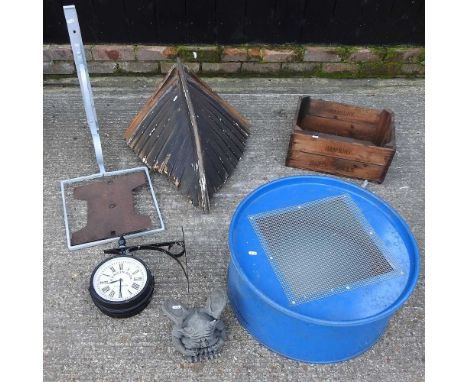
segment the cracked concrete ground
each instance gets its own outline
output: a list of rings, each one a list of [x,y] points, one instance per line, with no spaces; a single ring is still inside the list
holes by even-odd
[[[277,79],[230,79],[208,78],[207,82],[252,123],[252,132],[245,154],[231,178],[212,200],[211,214],[204,214],[189,203],[164,176],[153,174],[152,179],[167,228],[166,232],[144,240],[149,241],[179,238],[179,225],[184,225],[189,255],[191,294],[187,295],[182,272],[171,259],[147,253],[138,255],[146,261],[155,274],[156,289],[151,304],[139,315],[122,320],[112,319],[100,313],[91,301],[87,288],[92,270],[104,257],[102,250],[105,246],[70,252],[66,246],[59,184],[60,180],[98,172],[76,79],[46,80],[44,89],[44,380],[49,381],[140,381],[145,380],[182,381],[423,381],[424,375],[424,81],[399,79],[381,80]],[[372,349],[357,358],[336,365],[308,365],[284,358],[268,350],[257,342],[239,325],[229,306],[223,315],[230,334],[220,358],[202,363],[188,364],[172,347],[170,339],[171,324],[160,309],[161,302],[172,295],[184,303],[201,305],[212,288],[225,286],[229,252],[227,244],[228,227],[232,213],[244,196],[263,183],[283,176],[312,173],[285,167],[284,162],[298,95],[304,94],[323,99],[389,109],[395,112],[397,136],[397,153],[383,185],[369,184],[368,188],[386,200],[406,219],[413,231],[421,250],[422,264],[418,286],[410,299],[392,319],[384,336]],[[138,158],[126,145],[122,137],[125,128],[150,95],[160,78],[141,77],[101,78],[92,81],[106,164],[109,170],[141,166]]]

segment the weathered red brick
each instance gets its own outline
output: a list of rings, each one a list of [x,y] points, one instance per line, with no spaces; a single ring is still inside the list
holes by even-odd
[[[52,61],[73,61],[73,53],[70,45],[57,45],[54,44],[50,45],[43,45],[43,62]],[[92,60],[91,50],[91,46],[85,46],[85,53],[87,61]]]
[[[283,63],[281,69],[286,72],[299,73],[303,73],[312,72],[316,70],[320,67],[319,63],[306,62],[308,63]]]
[[[177,54],[176,48],[169,46],[138,46],[136,49],[136,56],[137,60],[142,61],[160,61],[169,60],[175,58]]]
[[[248,59],[248,53],[246,48],[228,47],[223,48],[222,61],[229,62],[247,61]]]
[[[89,72],[93,74],[110,74],[116,72],[118,68],[117,63],[113,62],[98,62],[92,61],[87,63],[88,69]]]
[[[359,70],[362,75],[371,76],[385,76],[392,77],[397,76],[400,72],[400,64],[393,62],[375,62],[373,63],[362,63]]]
[[[131,62],[119,62],[118,65],[119,69],[120,69],[125,72],[132,73],[159,73],[159,62],[135,62],[129,61]]]
[[[61,61],[73,60],[73,54],[72,49],[70,45],[49,45],[47,54],[51,61],[52,60],[63,60]]]
[[[239,62],[227,62],[223,63],[202,63],[201,68],[202,72],[211,73],[234,73],[239,72],[241,67],[241,63]]]
[[[43,74],[70,74],[74,73],[75,69],[75,67],[73,63],[67,62],[43,62]]]
[[[262,57],[264,62],[288,62],[293,61],[296,55],[295,51],[291,49],[275,49],[277,50],[269,49],[263,49],[262,52]]]
[[[359,70],[357,64],[345,63],[324,63],[322,66],[322,71],[326,73],[355,73]]]
[[[306,47],[305,49],[303,61],[310,62],[337,62],[341,61],[340,56],[335,48],[331,47]]]
[[[88,61],[93,60],[92,53],[92,46],[88,45],[86,45],[84,46],[86,59]]]
[[[50,49],[49,45],[43,45],[43,62],[47,62],[51,61],[51,59],[49,53],[49,49]]]
[[[422,48],[396,48],[391,52],[393,57],[392,56],[392,60],[396,61],[405,62],[415,63],[418,62],[422,51]]]
[[[252,47],[254,48],[248,48],[247,51],[248,56],[247,59],[249,61],[259,61],[263,58],[262,57],[261,49],[256,47]]]
[[[349,61],[354,62],[367,62],[376,61],[380,59],[377,54],[372,51],[371,49],[365,48],[359,48],[358,50],[350,54],[349,59]]]
[[[93,47],[92,52],[94,60],[99,61],[131,61],[135,60],[135,55],[134,46],[128,45],[97,45]]]
[[[408,63],[410,64],[402,64],[401,67],[401,72],[407,74],[424,74],[425,72],[425,66],[420,64]]]
[[[161,62],[160,65],[161,73],[164,74],[168,73],[169,71],[175,63],[176,62],[170,62],[164,61],[166,62]],[[200,68],[200,64],[196,62],[184,62],[184,66],[185,65],[194,72],[196,73],[199,72]]]
[[[245,62],[247,63],[242,63],[241,71],[243,72],[260,73],[275,73],[280,71],[281,65],[280,63],[265,63],[249,62]]]

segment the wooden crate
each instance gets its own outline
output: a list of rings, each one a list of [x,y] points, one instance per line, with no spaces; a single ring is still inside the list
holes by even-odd
[[[339,103],[313,99],[309,97],[300,97],[294,123],[294,129],[291,135],[288,153],[286,160],[286,166],[374,181],[379,183],[383,182],[396,150],[395,141],[395,132],[392,112],[388,110],[380,110],[365,108]]]

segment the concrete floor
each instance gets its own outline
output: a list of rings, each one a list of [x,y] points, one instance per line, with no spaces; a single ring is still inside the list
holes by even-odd
[[[151,175],[168,231],[144,241],[178,238],[180,224],[184,226],[191,270],[191,295],[187,296],[182,272],[171,259],[146,253],[140,255],[155,273],[156,288],[151,304],[140,315],[124,320],[112,319],[100,313],[91,301],[87,288],[92,270],[104,257],[101,246],[70,253],[66,247],[59,184],[59,180],[97,172],[79,90],[74,79],[45,81],[44,93],[44,379],[48,381],[139,381],[143,380],[182,381],[423,381],[424,374],[424,80],[232,79],[210,78],[206,81],[251,122],[252,132],[245,154],[234,174],[212,200],[212,212],[206,216],[192,206],[164,176]],[[244,196],[263,183],[280,177],[308,172],[284,167],[284,162],[298,95],[303,94],[323,99],[391,109],[396,113],[397,153],[383,185],[370,184],[368,188],[389,202],[409,223],[420,246],[422,258],[421,276],[414,294],[392,320],[383,338],[368,352],[350,361],[334,365],[309,365],[286,359],[268,350],[253,339],[239,324],[228,306],[223,316],[229,330],[229,338],[219,359],[201,363],[187,363],[172,347],[170,339],[171,323],[161,312],[160,303],[171,295],[188,304],[203,304],[208,293],[215,287],[224,287],[229,256],[227,236],[231,214]],[[101,127],[104,155],[109,171],[142,165],[122,139],[123,132],[161,78],[114,78],[93,79],[96,108]]]

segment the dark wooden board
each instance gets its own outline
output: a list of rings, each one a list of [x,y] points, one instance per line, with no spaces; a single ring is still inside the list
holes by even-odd
[[[159,30],[156,17],[157,11],[157,2],[153,0],[123,0],[123,5],[126,16],[126,26],[128,27],[127,38],[129,42],[139,40],[143,43],[150,43],[159,39]]]
[[[186,1],[186,30],[187,36],[186,43],[195,43],[201,41],[208,44],[216,43],[216,21],[215,17],[216,13],[216,0],[199,0],[195,1]]]
[[[80,8],[77,7],[77,11],[80,22],[80,27],[91,22],[93,28],[96,32],[103,43],[110,43],[116,41],[127,43],[131,42],[132,37],[130,33],[128,14],[125,8],[123,0],[91,0],[91,6],[85,11],[91,13],[92,13],[91,18],[83,17],[84,5]],[[87,38],[85,42],[89,41]]]
[[[75,0],[85,43],[154,43],[177,44],[192,43],[203,44],[214,43],[227,44],[250,43],[272,43],[279,44],[290,43],[345,44],[361,45],[370,44],[424,44],[424,0],[322,0],[318,1],[306,0],[170,0]],[[62,5],[71,3],[63,0],[44,0],[44,21],[43,30],[45,43],[68,43],[68,36],[63,24]]]
[[[279,41],[288,42],[295,42],[300,35],[303,23],[303,11],[307,0],[294,0],[292,1],[273,1],[273,8],[274,12],[272,16],[269,28],[264,31],[272,43]]]
[[[247,40],[247,36],[245,33],[245,16],[246,12],[247,0],[231,1],[233,0],[217,0],[216,3],[215,17],[216,23],[216,39],[218,43],[230,42],[231,43],[242,43]]]
[[[158,27],[159,35],[157,42],[164,43],[185,43],[186,41],[187,20],[186,9],[186,0],[173,0],[169,1],[163,0],[155,0],[157,12],[155,16]]]

